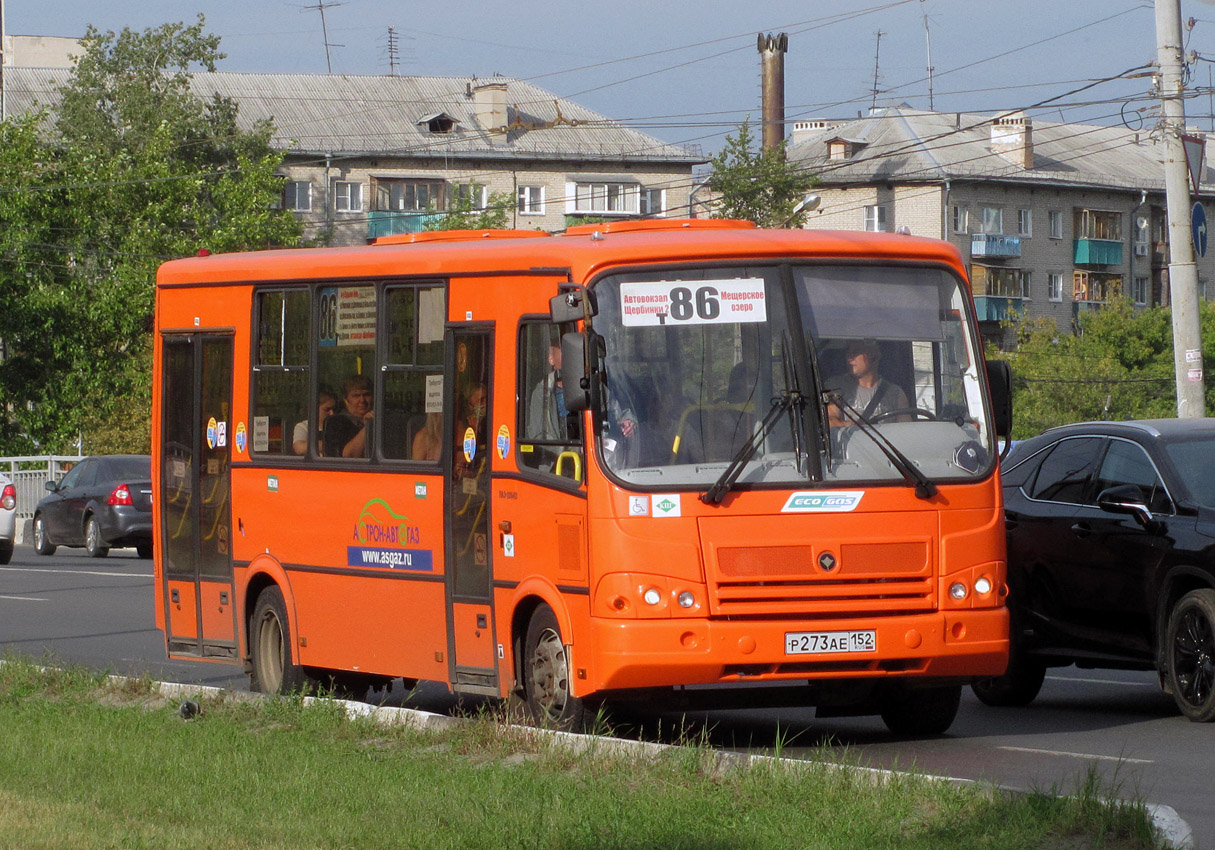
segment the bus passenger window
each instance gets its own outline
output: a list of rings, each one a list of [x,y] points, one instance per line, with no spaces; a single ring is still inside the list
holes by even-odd
[[[295,455],[294,438],[298,423],[309,421],[308,400],[309,294],[306,290],[259,291],[256,297],[256,343],[253,381],[252,452],[265,455]]]
[[[561,378],[560,328],[549,322],[534,322],[522,325],[519,343],[519,356],[521,365],[519,447],[519,466],[573,479],[581,473],[583,462],[581,419],[577,414],[569,414],[564,405],[564,390]]]
[[[382,435],[381,454],[390,459],[436,462],[440,459],[443,445],[442,416],[443,390],[443,361],[444,291],[441,286],[390,287],[385,293],[386,334],[386,362],[383,370]]]
[[[368,285],[341,284],[319,288],[318,357],[317,388],[336,388],[336,410],[325,422],[323,440],[323,457],[330,459],[370,458],[375,456],[376,422],[375,415],[382,402],[376,398],[375,376],[376,368],[376,287]]]

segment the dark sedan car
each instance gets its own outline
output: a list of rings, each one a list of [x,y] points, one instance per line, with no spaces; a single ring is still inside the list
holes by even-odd
[[[37,553],[51,555],[58,545],[84,548],[92,557],[105,557],[110,548],[135,547],[140,557],[149,558],[152,554],[151,474],[150,457],[145,455],[112,455],[86,458],[74,466],[58,483],[48,482],[46,486],[50,493],[37,503],[33,523],[34,543]]]
[[[992,705],[1026,705],[1038,694],[1047,667],[1073,664],[1088,668],[1154,669],[1184,715],[1195,721],[1215,720],[1215,419],[1083,423],[1056,428],[1016,446],[1002,464],[1008,547],[1009,603],[1013,636],[1009,668],[1005,676],[976,683],[974,690],[981,700]]]

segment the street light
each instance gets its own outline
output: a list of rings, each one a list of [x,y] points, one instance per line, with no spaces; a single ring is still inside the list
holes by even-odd
[[[818,208],[821,204],[821,196],[816,193],[808,193],[797,203],[788,217],[781,223],[780,227],[785,227],[797,216],[804,211],[809,212]]]

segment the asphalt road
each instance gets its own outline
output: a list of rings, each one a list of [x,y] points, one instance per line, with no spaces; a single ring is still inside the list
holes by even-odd
[[[967,691],[957,720],[945,737],[907,741],[893,740],[878,718],[815,719],[812,710],[791,709],[714,712],[697,717],[718,746],[799,757],[820,757],[825,747],[842,760],[874,767],[908,769],[1019,788],[1071,791],[1093,770],[1114,795],[1170,805],[1189,823],[1200,846],[1215,847],[1215,783],[1210,766],[1215,759],[1215,726],[1186,722],[1156,686],[1154,674],[1067,669],[1052,671],[1037,701],[1028,709],[986,708]],[[80,550],[61,549],[52,557],[41,557],[22,544],[9,565],[0,568],[0,651],[75,663],[114,672],[244,690],[248,681],[239,667],[198,662],[168,661],[161,633],[154,628],[151,562],[137,558],[133,550],[112,550],[107,559],[90,559]],[[428,688],[410,700],[411,705],[443,712],[454,703],[442,688]]]

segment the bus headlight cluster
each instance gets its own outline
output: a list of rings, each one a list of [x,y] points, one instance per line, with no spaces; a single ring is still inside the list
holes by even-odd
[[[641,618],[695,617],[705,614],[707,597],[705,587],[701,584],[666,576],[632,573],[613,573],[603,577],[595,591],[595,609],[603,616]]]
[[[973,584],[969,585],[964,581],[955,581],[948,587],[948,595],[955,601],[962,601],[967,599],[973,590],[974,595],[978,597],[987,597],[992,591],[994,586],[992,580],[984,574],[973,580]]]

